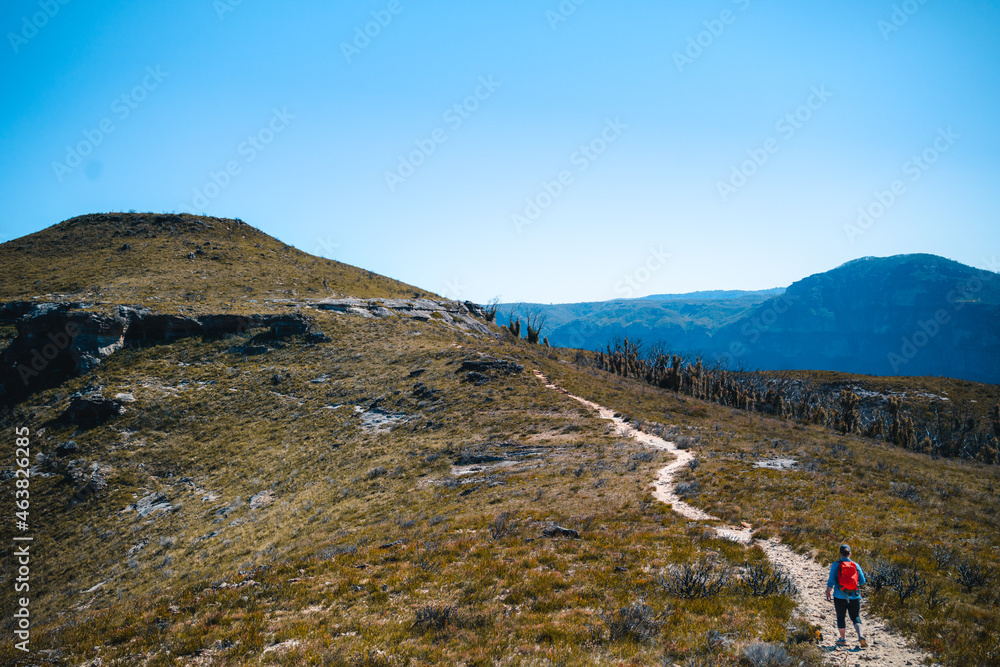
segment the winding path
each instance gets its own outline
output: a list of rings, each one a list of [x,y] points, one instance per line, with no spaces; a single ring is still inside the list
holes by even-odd
[[[828,569],[806,556],[797,553],[773,537],[767,540],[756,540],[773,564],[784,569],[789,575],[799,591],[798,600],[800,613],[811,623],[821,626],[824,638],[819,648],[826,653],[825,662],[830,665],[855,666],[903,667],[929,664],[930,656],[909,644],[904,638],[890,630],[884,622],[868,613],[863,614],[864,629],[870,646],[864,650],[857,646],[852,626],[848,628],[849,646],[844,648],[836,647],[833,643],[837,637],[836,617],[832,604],[825,600],[825,587]],[[719,519],[685,502],[675,493],[673,482],[675,473],[695,457],[691,452],[677,448],[674,443],[632,427],[612,410],[572,394],[552,383],[537,369],[534,373],[548,388],[558,391],[596,411],[601,418],[611,420],[618,435],[631,438],[642,444],[672,453],[677,458],[658,471],[654,485],[654,498],[670,505],[675,512],[692,521],[719,521]],[[719,536],[748,545],[754,542],[751,526],[744,524],[739,527],[714,525],[713,529]]]

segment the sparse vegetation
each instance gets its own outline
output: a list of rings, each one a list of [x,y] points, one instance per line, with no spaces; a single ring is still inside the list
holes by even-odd
[[[191,338],[117,352],[85,375],[46,389],[0,414],[4,426],[31,424],[39,474],[32,478],[32,518],[47,543],[65,546],[32,563],[33,647],[53,663],[253,664],[683,664],[818,665],[816,628],[795,615],[791,584],[760,550],[717,538],[706,525],[692,525],[653,499],[648,488],[667,457],[609,433],[607,422],[569,398],[543,387],[530,371],[537,368],[565,389],[608,406],[694,452],[697,462],[676,473],[687,501],[731,523],[752,522],[758,539],[774,535],[798,550],[829,561],[836,544],[849,539],[870,580],[870,606],[948,665],[995,663],[1000,620],[989,584],[998,563],[998,466],[905,448],[864,435],[869,413],[859,392],[858,428],[835,432],[836,405],[824,417],[792,412],[793,401],[769,402],[766,383],[745,397],[776,412],[740,409],[713,396],[710,370],[665,356],[661,388],[639,377],[638,353],[613,360],[629,378],[596,368],[591,355],[533,345],[508,335],[472,336],[438,322],[317,313],[315,327],[332,341],[317,344],[295,335],[246,355],[250,331],[214,341]],[[156,280],[164,294],[179,287],[152,262],[152,276],[120,276],[102,283],[100,270],[85,267],[62,283],[48,275],[45,289],[104,284],[100,300],[149,296]],[[71,395],[90,386],[134,396],[124,413],[91,429],[58,421]],[[201,228],[187,215],[169,232],[173,219],[138,224],[128,242],[134,251],[160,253]],[[218,308],[246,280],[229,267],[185,294],[164,308]],[[405,294],[406,286],[348,268],[314,277],[369,295]],[[462,364],[487,358],[512,364],[471,383]],[[360,414],[376,409],[400,418],[378,428],[366,426]],[[33,293],[31,280],[9,277],[5,299]],[[78,501],[70,501],[98,470],[107,485]],[[789,470],[758,468],[752,463],[771,457],[797,460]],[[17,659],[9,642],[0,646],[0,661],[11,665]],[[301,263],[312,259],[275,246],[274,253]],[[0,605],[11,609],[11,588],[3,588]],[[911,485],[919,503],[893,487]],[[242,296],[232,309],[257,308]],[[241,250],[257,249],[251,232]],[[0,620],[0,631],[12,631],[10,617]],[[30,252],[45,250],[40,236]]]

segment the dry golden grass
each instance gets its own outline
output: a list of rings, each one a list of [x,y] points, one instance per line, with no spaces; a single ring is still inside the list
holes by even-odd
[[[231,312],[235,313],[274,312],[282,306],[271,300],[321,298],[333,295],[364,297],[426,297],[431,293],[361,269],[308,254],[281,242],[240,221],[182,214],[109,213],[77,217],[24,237],[0,244],[0,296],[5,301],[45,296],[96,303],[142,305],[163,312],[207,313]]]
[[[577,371],[546,357],[544,347],[468,336],[445,325],[320,314],[318,324],[334,342],[310,347],[295,338],[261,356],[243,357],[233,352],[246,336],[211,342],[192,340],[115,354],[90,375],[33,397],[25,407],[45,429],[35,443],[46,454],[68,438],[78,442],[80,463],[108,466],[109,490],[78,505],[67,504],[74,491],[56,476],[32,480],[33,516],[49,547],[33,575],[37,649],[70,664],[97,658],[129,664],[187,664],[198,655],[217,664],[535,664],[657,663],[663,656],[727,663],[750,641],[786,641],[793,603],[787,596],[755,598],[734,591],[706,600],[680,600],[657,586],[656,577],[668,566],[706,559],[720,566],[764,559],[763,553],[710,537],[651,500],[647,487],[666,457],[611,436],[607,424],[567,397],[545,388],[529,371],[540,364]],[[127,414],[82,433],[54,421],[70,394],[90,383],[135,394]],[[481,351],[517,361],[527,370],[476,387],[456,372],[462,360]],[[518,463],[457,475],[463,454],[502,453],[514,442],[535,453]],[[363,431],[354,407],[373,405],[411,417],[384,434]],[[649,637],[611,632],[620,609],[646,605]],[[162,492],[176,509],[140,518],[125,507],[153,492]],[[540,531],[551,522],[578,530],[582,539],[543,538]],[[248,500],[261,491],[273,492],[272,504],[251,511]],[[493,536],[490,524],[506,512],[511,533]],[[441,393],[430,399],[413,394],[417,381]],[[808,659],[808,644],[793,649]],[[5,646],[0,659],[15,658]]]
[[[890,586],[879,591],[870,590],[872,607],[948,665],[1000,665],[1000,613],[995,574],[991,584],[968,590],[957,581],[959,564],[973,564],[990,573],[1000,572],[1000,467],[975,462],[934,458],[856,436],[844,436],[813,425],[775,419],[687,398],[598,371],[580,372],[555,363],[546,369],[562,387],[630,415],[654,430],[660,425],[676,427],[673,433],[689,437],[701,464],[694,470],[685,470],[677,482],[698,484],[698,493],[687,500],[729,522],[747,521],[759,528],[761,537],[776,534],[803,553],[811,553],[823,564],[836,559],[836,546],[846,541],[855,548],[855,559],[870,572],[880,563],[901,568],[902,574],[915,573],[927,586],[901,602],[899,594]],[[794,471],[778,471],[754,467],[753,462],[771,458],[792,458],[800,463]],[[950,552],[951,562],[938,561]]]

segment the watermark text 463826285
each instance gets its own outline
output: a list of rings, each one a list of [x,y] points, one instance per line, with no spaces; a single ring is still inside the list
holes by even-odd
[[[13,615],[14,636],[16,649],[26,652],[30,652],[30,569],[31,557],[30,544],[33,538],[28,534],[29,527],[30,447],[30,429],[26,426],[20,426],[15,429],[15,466],[14,521],[13,584],[15,608]]]

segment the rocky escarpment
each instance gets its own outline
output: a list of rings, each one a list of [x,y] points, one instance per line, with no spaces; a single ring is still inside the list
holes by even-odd
[[[138,347],[166,343],[185,337],[216,338],[262,328],[272,338],[310,334],[311,320],[301,315],[209,315],[194,317],[157,314],[147,309],[122,306],[112,313],[91,311],[86,304],[67,302],[48,303],[14,302],[0,305],[0,321],[15,324],[17,335],[3,353],[0,375],[0,401],[10,403],[34,391],[56,384],[70,376],[88,372],[105,358],[124,347]],[[313,334],[317,343],[323,334]]]
[[[463,330],[489,335],[495,334],[485,322],[485,312],[480,306],[471,302],[443,301],[427,299],[372,299],[341,298],[322,300],[310,303],[313,307],[323,310],[371,318],[376,317],[403,317],[427,322],[436,321],[455,326]]]
[[[122,306],[101,312],[84,303],[16,301],[0,304],[0,323],[14,323],[17,336],[3,353],[0,365],[0,403],[16,402],[26,395],[92,369],[108,356],[125,347],[146,347],[190,337],[213,339],[260,329],[260,336],[272,339],[303,335],[305,343],[329,342],[329,338],[312,328],[313,318],[302,314],[256,314],[252,315],[210,314],[198,316],[167,315],[144,308]],[[315,309],[369,318],[398,317],[438,323],[469,333],[495,335],[486,322],[483,310],[477,304],[423,299],[370,299],[343,298],[304,302],[288,302],[284,304],[302,310]],[[252,344],[240,348],[244,354],[266,352],[266,346]]]

